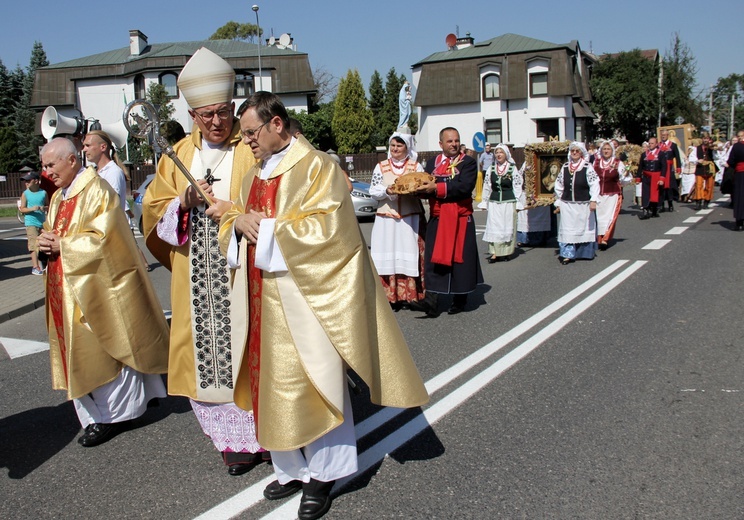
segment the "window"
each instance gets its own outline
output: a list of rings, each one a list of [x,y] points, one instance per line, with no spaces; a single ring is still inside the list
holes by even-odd
[[[165,89],[169,98],[173,99],[178,97],[177,76],[174,72],[164,72],[159,77],[159,82]]]
[[[530,97],[542,97],[548,95],[548,73],[533,73],[529,75],[530,77]]]
[[[499,118],[498,120],[487,120],[485,123],[485,130],[486,142],[490,143],[493,145],[503,142],[502,133],[502,122]]]
[[[546,141],[548,141],[550,137],[559,137],[559,119],[536,119],[537,131],[537,137],[542,137]]]
[[[234,98],[246,98],[254,93],[254,79],[253,75],[244,73],[236,73],[235,83],[234,88]]]
[[[134,83],[135,99],[146,99],[146,94],[144,78],[143,74],[137,74],[134,79]]]
[[[483,100],[490,100],[499,99],[500,95],[500,76],[497,74],[489,74],[484,76],[482,81],[483,83],[482,92],[483,90]]]

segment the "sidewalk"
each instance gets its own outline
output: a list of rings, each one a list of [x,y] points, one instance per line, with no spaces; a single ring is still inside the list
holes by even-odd
[[[36,276],[31,274],[31,268],[30,255],[27,249],[27,242],[24,232],[22,240],[0,240],[0,323],[4,322],[43,306],[45,297],[44,290],[43,276]]]

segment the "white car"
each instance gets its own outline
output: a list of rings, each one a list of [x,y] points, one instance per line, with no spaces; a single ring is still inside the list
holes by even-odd
[[[154,178],[156,174],[149,174],[141,185],[137,189],[132,191],[133,204],[131,209],[134,216],[132,224],[137,226],[141,234],[143,234],[142,217],[142,201],[147,188]]]

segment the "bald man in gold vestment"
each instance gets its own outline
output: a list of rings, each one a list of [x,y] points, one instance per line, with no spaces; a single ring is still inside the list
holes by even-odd
[[[247,286],[248,312],[247,347],[236,384],[235,403],[255,413],[259,443],[271,451],[277,480],[265,488],[264,495],[269,500],[283,498],[303,489],[298,515],[301,520],[311,520],[324,515],[332,505],[329,497],[334,481],[357,471],[357,458],[352,411],[345,373],[350,367],[367,383],[373,403],[398,407],[417,407],[428,402],[428,396],[390,307],[355,218],[343,172],[327,154],[316,151],[304,137],[293,138],[288,131],[289,122],[285,108],[276,95],[261,91],[248,98],[238,111],[244,142],[250,145],[259,162],[245,177],[239,198],[222,219],[219,241],[231,267],[235,268],[234,284]]]
[[[167,372],[168,326],[116,193],[92,168],[82,169],[74,144],[66,139],[56,138],[42,148],[42,164],[58,189],[53,195],[39,245],[41,253],[48,259],[46,279],[46,320],[49,333],[53,388],[67,391],[85,431],[78,441],[83,447],[92,447],[107,441],[124,429],[126,422],[143,414],[149,400],[167,395],[160,374]]]

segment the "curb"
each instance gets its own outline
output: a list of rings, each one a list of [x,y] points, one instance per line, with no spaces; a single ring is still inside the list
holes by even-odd
[[[6,313],[0,313],[0,324],[10,320],[32,311],[45,305],[45,298],[42,298],[35,301],[12,310]]]

